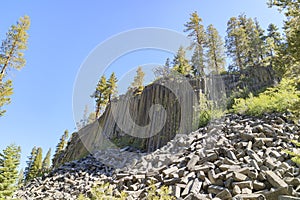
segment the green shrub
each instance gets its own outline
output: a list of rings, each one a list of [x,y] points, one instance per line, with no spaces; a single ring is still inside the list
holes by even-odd
[[[288,154],[292,157],[291,160],[296,163],[299,164],[300,164],[300,154],[298,154],[294,152],[288,150],[284,150],[284,152]],[[290,141],[297,147],[300,147],[300,142],[294,140]]]
[[[151,185],[150,186],[150,187],[148,191],[147,197],[145,197],[149,200],[173,200],[177,199],[173,196],[171,196],[170,192],[168,188],[169,187],[163,186],[159,189],[157,189],[157,187],[153,184]]]
[[[101,184],[96,186],[92,188],[90,198],[86,197],[82,194],[78,195],[78,200],[126,200],[126,199],[128,195],[123,191],[119,193],[117,189],[113,186],[108,183],[104,183],[106,184]],[[157,188],[154,184],[151,184],[148,189],[146,198],[150,200],[175,200],[175,196],[171,196],[169,189],[165,185],[158,189]]]
[[[242,89],[234,90],[230,96],[230,97],[227,98],[227,109],[231,109],[232,107],[235,103],[235,99],[243,98],[243,99],[247,98],[250,92],[248,88],[246,88]]]
[[[199,106],[196,108],[199,114],[198,120],[197,120],[199,124],[198,123],[198,128],[206,126],[211,120],[221,118],[224,114],[225,112],[223,108],[222,110],[222,106],[215,105],[213,101],[209,101],[203,93],[199,93]]]
[[[77,199],[80,200],[88,200],[90,199],[86,197],[82,194],[80,194]]]
[[[269,88],[264,92],[260,94],[256,97],[250,93],[249,97],[245,99],[241,98],[235,99],[235,102],[231,109],[236,113],[245,114],[255,116],[260,116],[266,113],[272,113],[276,112],[279,113],[283,113],[290,112],[293,116],[294,119],[298,119],[300,116],[300,110],[299,112],[300,104],[300,93],[297,89],[297,83],[292,80],[282,79],[281,83],[275,87]]]
[[[104,183],[106,184],[103,184],[93,187],[91,191],[90,198],[86,197],[82,194],[81,193],[78,197],[78,200],[126,200],[127,194],[124,192],[122,192],[118,194],[114,193],[114,187],[108,183]]]

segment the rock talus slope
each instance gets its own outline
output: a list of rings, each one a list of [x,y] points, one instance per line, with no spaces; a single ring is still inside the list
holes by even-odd
[[[282,116],[272,114],[258,118],[234,115],[228,115],[217,121],[188,135],[178,136],[161,148],[149,154],[134,154],[135,157],[125,158],[125,149],[119,150],[103,150],[80,160],[67,163],[53,171],[49,175],[31,182],[25,187],[16,193],[16,197],[23,199],[76,199],[79,193],[88,194],[93,185],[109,182],[114,188],[116,194],[123,190],[129,194],[128,199],[142,199],[146,197],[149,186],[154,183],[157,188],[166,185],[177,199],[250,199],[284,200],[293,199],[299,199],[300,195],[300,174],[299,167],[291,161],[290,156],[282,151],[286,149],[293,151],[298,151],[289,141],[299,140],[300,126],[293,123]],[[132,162],[125,162],[126,159]],[[111,157],[120,159],[110,159]]]

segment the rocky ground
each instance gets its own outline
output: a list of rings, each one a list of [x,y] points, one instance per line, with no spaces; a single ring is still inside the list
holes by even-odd
[[[294,164],[283,150],[287,149],[296,152],[296,148],[291,144],[290,140],[299,140],[300,132],[300,126],[295,124],[283,117],[273,114],[258,118],[234,115],[228,115],[206,127],[187,135],[179,136],[160,149],[150,154],[139,154],[122,150],[111,150],[101,151],[77,161],[73,161],[58,168],[45,177],[32,181],[16,193],[16,197],[23,199],[76,199],[79,194],[89,194],[90,189],[96,184],[109,182],[115,189],[115,193],[125,191],[129,194],[128,199],[143,199],[146,195],[149,185],[154,183],[156,187],[167,186],[174,196],[178,199],[224,199],[256,199],[281,200],[300,199],[300,175],[299,166]]]

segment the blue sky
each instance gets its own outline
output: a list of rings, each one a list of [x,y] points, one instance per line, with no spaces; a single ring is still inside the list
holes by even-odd
[[[283,18],[275,9],[269,9],[264,0],[229,0],[225,1],[215,0],[184,0],[157,0],[147,1],[143,0],[121,1],[98,1],[94,0],[86,1],[29,1],[3,1],[2,6],[2,12],[0,12],[0,36],[2,40],[7,30],[22,16],[29,15],[31,19],[31,27],[29,31],[30,36],[26,56],[27,64],[20,72],[14,71],[9,73],[14,82],[14,93],[11,104],[5,107],[7,111],[4,117],[0,117],[0,151],[13,142],[22,147],[22,166],[25,166],[25,162],[33,146],[41,146],[45,152],[51,147],[53,153],[58,140],[65,130],[74,131],[75,125],[73,117],[72,102],[73,86],[79,69],[84,60],[97,45],[112,36],[131,29],[147,27],[157,27],[170,29],[181,32],[184,28],[183,24],[187,22],[192,12],[196,11],[203,20],[205,26],[212,24],[218,29],[221,35],[225,37],[226,25],[229,18],[244,13],[249,17],[257,17],[263,28],[267,27],[269,23],[274,23],[281,27]],[[142,56],[138,55],[119,60],[115,67],[118,76],[122,76],[125,68],[147,63],[164,63],[166,54],[157,55],[150,51]]]

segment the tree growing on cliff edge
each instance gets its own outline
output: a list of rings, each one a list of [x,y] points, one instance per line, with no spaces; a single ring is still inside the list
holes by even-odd
[[[118,81],[114,72],[113,72],[107,82],[108,92],[107,90],[108,97],[108,101],[112,100],[110,99],[116,96],[117,92],[117,81]]]
[[[207,41],[206,48],[207,46],[206,57],[208,65],[208,68],[214,72],[214,73],[218,74],[221,72],[225,70],[225,62],[226,64],[225,58],[226,60],[225,56],[224,43],[216,28],[213,25],[209,25],[206,32],[207,37]]]
[[[25,66],[24,52],[27,48],[28,33],[27,32],[30,26],[30,20],[28,16],[25,16],[20,18],[16,25],[12,25],[6,35],[6,39],[2,41],[2,44],[0,48],[0,116],[6,112],[1,108],[5,105],[10,103],[10,97],[13,93],[12,82],[7,76],[7,71],[11,69],[15,69],[19,70]]]
[[[171,71],[171,67],[170,58],[167,58],[165,64],[163,66],[159,66],[153,69],[153,72],[156,78],[158,79],[164,77],[168,77],[171,73],[172,69]]]
[[[143,85],[145,73],[143,72],[142,67],[138,67],[138,69],[136,71],[136,76],[134,77],[134,81],[132,82],[130,87],[127,89],[136,90],[138,94],[139,93],[143,90],[144,86]]]
[[[108,86],[107,81],[105,75],[101,76],[100,80],[99,80],[94,93],[90,96],[95,99],[96,107],[95,111],[96,115],[96,118],[98,118],[101,112],[105,107],[108,102]]]
[[[238,18],[234,17],[231,17],[227,24],[227,33],[225,45],[227,49],[226,54],[232,59],[232,63],[230,66],[230,70],[241,70],[246,68],[246,58],[248,50],[248,42],[247,37],[245,31],[241,26],[241,23]]]
[[[3,149],[3,153],[0,153],[0,199],[10,199],[16,189],[17,180],[18,176],[18,167],[20,163],[20,154],[21,150],[19,146],[13,145],[9,145],[4,151]]]
[[[69,135],[69,134],[68,130],[65,130],[63,135],[62,135],[58,144],[56,147],[56,150],[52,160],[52,166],[55,167],[56,162],[59,158],[63,152],[66,146]]]
[[[184,25],[187,28],[183,31],[185,32],[189,32],[188,37],[192,39],[191,49],[193,49],[192,63],[192,67],[193,73],[196,76],[204,76],[205,60],[204,50],[206,42],[206,38],[205,29],[203,25],[202,24],[202,19],[198,16],[197,12],[193,12],[195,13],[192,13],[189,21]]]
[[[183,47],[181,46],[178,51],[173,60],[173,69],[179,73],[184,75],[188,75],[190,74],[192,69],[187,58],[186,57],[186,53]]]
[[[114,72],[109,76],[111,77],[107,80],[105,76],[103,74],[97,84],[96,88],[94,92],[91,96],[91,97],[95,99],[96,106],[95,113],[96,116],[94,117],[97,119],[101,113],[102,112],[103,112],[107,104],[110,102],[111,98],[115,97],[117,93],[117,79],[115,74]]]
[[[245,67],[247,67],[251,66],[251,67],[260,65],[264,55],[264,50],[263,52],[264,46],[263,47],[264,41],[262,40],[264,31],[261,28],[257,20],[253,20],[252,18],[247,18],[246,14],[242,14],[238,16],[239,27],[238,25],[239,30],[244,33],[244,47],[243,45],[245,56],[245,64],[244,62]]]
[[[273,24],[269,24],[269,25],[267,29],[267,35],[265,36],[266,50],[266,56],[264,60],[265,64],[274,67],[278,66],[278,64],[279,60],[277,59],[276,58],[281,45],[283,41],[282,42],[282,37],[280,32],[277,30],[279,30],[277,26]]]

